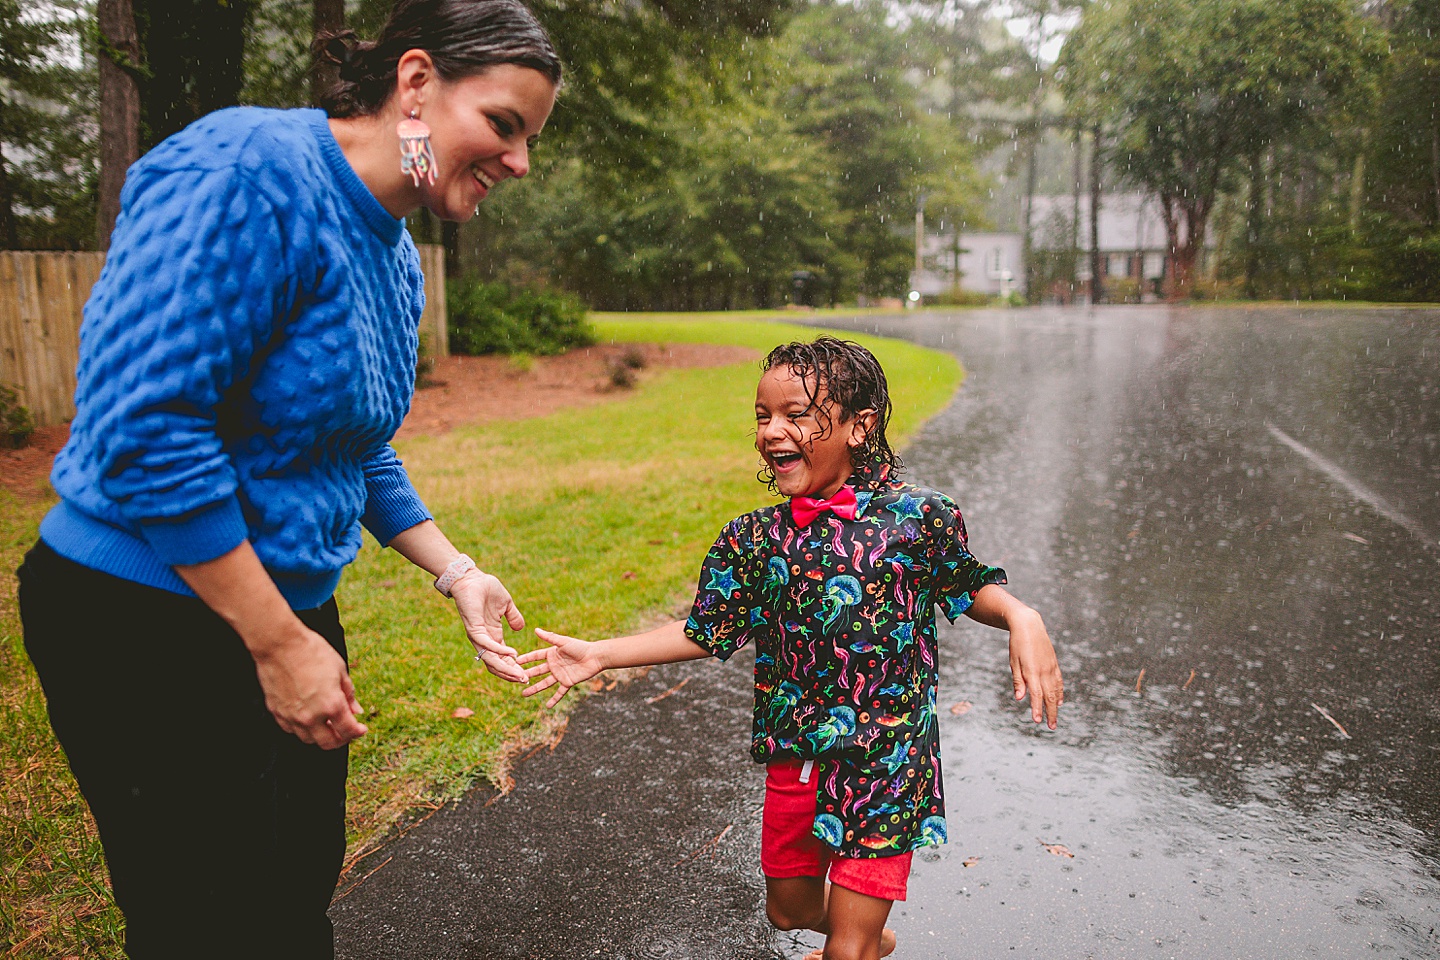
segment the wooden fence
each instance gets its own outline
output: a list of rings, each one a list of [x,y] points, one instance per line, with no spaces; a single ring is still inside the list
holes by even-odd
[[[105,261],[102,253],[37,251],[0,251],[0,382],[17,389],[21,402],[29,409],[39,427],[65,423],[74,416],[74,397],[82,309]],[[426,347],[433,356],[448,356],[443,249],[439,244],[419,246],[428,302],[420,324]]]

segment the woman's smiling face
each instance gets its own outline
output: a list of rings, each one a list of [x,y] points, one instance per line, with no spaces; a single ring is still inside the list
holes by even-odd
[[[505,63],[454,81],[434,81],[433,95],[426,97],[418,117],[431,128],[431,140],[436,159],[437,179],[433,185],[421,180],[421,205],[443,220],[466,221],[474,215],[476,206],[502,179],[523,177],[529,170],[529,152],[554,107],[557,88],[545,75],[532,68]]]

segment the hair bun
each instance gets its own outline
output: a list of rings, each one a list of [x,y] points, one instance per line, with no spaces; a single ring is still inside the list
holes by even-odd
[[[313,48],[318,57],[325,61],[339,66],[341,79],[355,79],[351,74],[356,63],[367,50],[372,49],[375,45],[360,40],[354,30],[348,29],[324,33],[316,39]]]

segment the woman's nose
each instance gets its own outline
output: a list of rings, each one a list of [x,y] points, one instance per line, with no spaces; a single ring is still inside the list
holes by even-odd
[[[503,159],[504,164],[512,177],[521,178],[527,174],[530,167],[528,155],[528,145],[522,143],[517,149],[507,152]]]

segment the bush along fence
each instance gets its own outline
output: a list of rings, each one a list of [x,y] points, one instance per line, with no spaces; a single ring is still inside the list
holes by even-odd
[[[74,415],[75,374],[83,307],[104,263],[103,252],[0,251],[0,385],[15,391],[12,407],[24,409],[35,426],[44,427],[68,422]],[[426,308],[420,324],[427,351],[433,356],[449,355],[443,247],[436,245],[419,245],[421,264],[425,274]]]
[[[467,355],[502,354],[555,355],[575,347],[595,344],[595,335],[586,318],[586,308],[572,295],[544,290],[513,290],[503,283],[489,283],[466,279],[449,282],[448,286],[449,346],[454,353]]]

